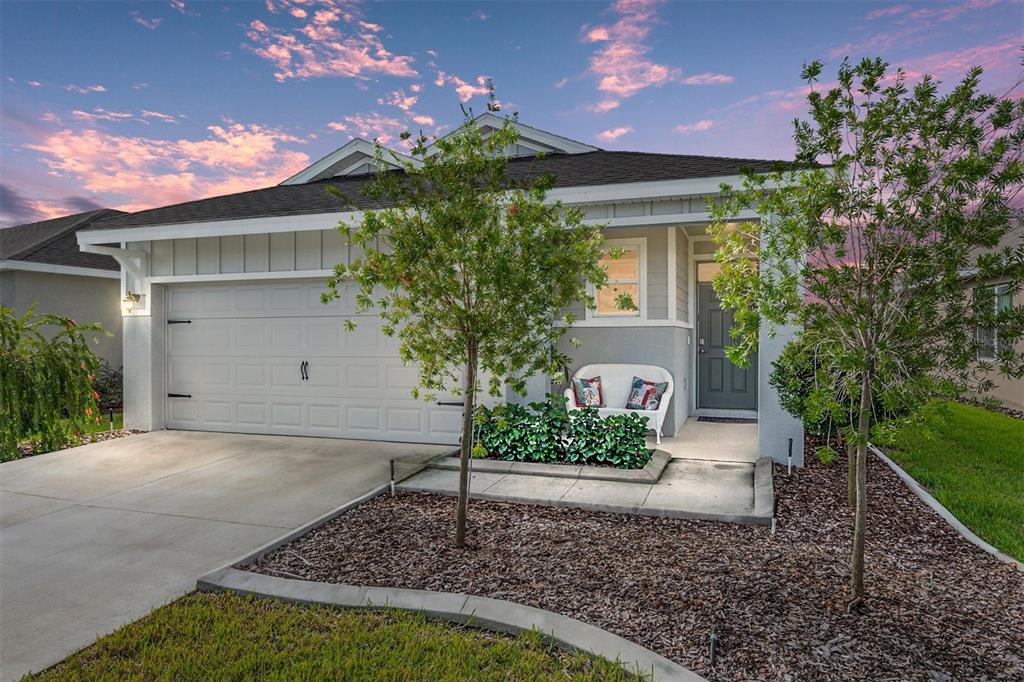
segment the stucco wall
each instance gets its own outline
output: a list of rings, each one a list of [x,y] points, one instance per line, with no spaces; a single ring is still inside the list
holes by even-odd
[[[122,367],[122,320],[120,308],[120,285],[118,279],[8,270],[0,273],[0,305],[14,308],[17,313],[24,313],[32,304],[37,304],[37,313],[50,313],[72,318],[80,324],[98,322],[113,335],[109,337],[103,335],[94,349],[98,356],[115,368]]]
[[[570,374],[581,366],[594,363],[650,364],[664,367],[672,374],[674,382],[674,394],[671,400],[663,430],[664,435],[671,436],[677,433],[688,414],[689,368],[689,330],[680,327],[660,327],[595,327],[573,328],[559,341],[559,349],[573,359],[570,368]],[[549,390],[560,392],[567,388],[565,383],[556,383]],[[577,338],[582,343],[578,348],[571,345],[570,338]]]

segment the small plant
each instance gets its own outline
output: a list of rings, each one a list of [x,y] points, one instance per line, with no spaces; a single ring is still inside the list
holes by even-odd
[[[546,463],[555,462],[613,466],[620,468],[643,468],[651,456],[646,446],[647,417],[631,414],[602,417],[592,408],[566,412],[564,396],[551,394],[545,402],[535,402],[526,407],[516,404],[502,404],[493,408],[481,407],[476,411],[477,441],[473,456],[504,460]]]

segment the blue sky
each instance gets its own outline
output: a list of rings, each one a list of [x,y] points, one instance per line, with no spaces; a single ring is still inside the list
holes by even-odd
[[[879,56],[912,72],[954,81],[973,63],[987,67],[986,88],[1002,93],[1019,78],[1024,29],[1024,5],[1021,1],[965,0],[946,2],[659,2],[652,0],[605,2],[407,2],[365,3],[336,0],[273,0],[239,3],[163,0],[151,2],[4,2],[0,7],[0,150],[0,225],[37,220],[102,205],[132,210],[274,184],[356,136],[395,142],[405,126],[439,135],[460,121],[460,103],[483,111],[482,80],[493,77],[506,111],[519,111],[523,122],[605,148],[782,159],[791,155],[790,121],[803,110],[801,63],[819,57],[834,67],[843,57]]]

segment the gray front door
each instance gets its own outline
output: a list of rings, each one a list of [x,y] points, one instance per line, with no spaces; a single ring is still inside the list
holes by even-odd
[[[757,358],[755,354],[747,368],[741,368],[733,364],[725,355],[725,347],[730,344],[730,333],[733,323],[733,310],[723,310],[711,283],[700,283],[698,287],[697,344],[697,377],[698,381],[697,408],[720,409],[757,410]]]

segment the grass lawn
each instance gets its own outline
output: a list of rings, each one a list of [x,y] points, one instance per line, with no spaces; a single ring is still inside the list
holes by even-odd
[[[584,655],[563,652],[545,645],[538,633],[526,633],[514,638],[426,620],[420,616],[397,612],[361,611],[305,606],[224,594],[194,593],[157,609],[143,619],[123,627],[43,673],[25,678],[29,680],[150,680],[350,680],[635,680],[614,663]]]
[[[886,447],[887,453],[931,493],[962,522],[989,543],[1020,560],[1024,560],[1024,422],[999,413],[957,403],[933,401],[922,410],[920,423],[904,427]]]

